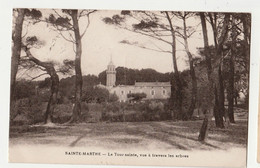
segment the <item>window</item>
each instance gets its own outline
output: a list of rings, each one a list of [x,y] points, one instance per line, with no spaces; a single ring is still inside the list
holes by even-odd
[[[124,93],[123,89],[121,92],[122,96]]]
[[[151,90],[151,95],[154,95],[155,93],[155,91],[153,90]]]
[[[127,92],[130,94],[133,92],[130,90]]]
[[[166,90],[164,90],[162,91],[163,95],[166,95]]]

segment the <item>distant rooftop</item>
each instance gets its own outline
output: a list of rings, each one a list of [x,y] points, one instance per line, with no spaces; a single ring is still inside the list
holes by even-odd
[[[155,86],[160,87],[164,87],[171,86],[170,82],[135,82],[135,86],[144,87],[144,86],[153,87],[157,87]]]

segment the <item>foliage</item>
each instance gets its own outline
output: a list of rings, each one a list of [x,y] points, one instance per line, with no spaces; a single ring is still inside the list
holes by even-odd
[[[39,88],[49,88],[51,85],[51,81],[50,77],[48,77],[43,80],[44,81],[39,81],[39,86],[38,84]]]
[[[25,16],[31,19],[38,19],[42,17],[42,15],[41,11],[34,9],[25,9]]]
[[[35,93],[36,82],[29,81],[25,80],[20,80],[22,81],[17,81],[14,94],[15,94],[15,98],[17,99],[21,99],[28,98],[36,94]]]
[[[12,110],[10,111],[11,123],[9,124],[14,125],[33,124],[40,122],[43,122],[44,118],[45,108],[46,110],[47,103],[44,103],[38,100],[36,96],[30,96],[32,97],[20,99],[15,101],[16,102],[11,105],[16,107],[15,108],[11,108]]]
[[[135,83],[135,81],[150,82],[157,82],[155,81],[162,82],[167,82],[169,81],[172,74],[173,73],[160,73],[153,69],[140,69],[142,70],[128,68],[122,67],[117,67],[116,70],[116,85],[134,85]],[[106,71],[102,71],[98,76],[98,79],[101,83],[105,85],[106,83]]]
[[[82,102],[83,101],[89,103],[99,103],[108,102],[117,101],[118,99],[118,97],[114,94],[110,94],[108,90],[106,88],[94,87],[85,87],[83,90]]]
[[[60,87],[59,92],[63,103],[68,102],[68,100],[72,100],[75,92],[75,75],[73,76],[69,76],[71,77],[64,78],[60,80]],[[98,84],[98,77],[94,75],[86,75],[88,76],[83,76],[83,91],[89,89],[87,88],[93,87]]]
[[[120,102],[116,102],[105,104],[104,105],[104,109],[102,113],[102,121],[118,122],[127,122],[148,121],[155,121],[168,120],[172,117],[171,116],[170,112],[164,106],[165,102],[159,101],[144,101],[146,102],[134,103]]]

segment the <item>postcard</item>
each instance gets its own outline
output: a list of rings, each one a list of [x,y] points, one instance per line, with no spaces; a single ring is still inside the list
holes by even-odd
[[[10,114],[9,152],[9,163],[49,163],[72,164],[153,166],[196,166],[219,167],[245,167],[247,155],[248,115],[251,24],[251,13],[176,11],[125,10],[65,9],[13,8]]]

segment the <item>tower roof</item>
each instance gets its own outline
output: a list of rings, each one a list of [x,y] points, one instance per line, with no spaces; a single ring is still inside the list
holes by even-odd
[[[108,65],[114,65],[111,59]]]
[[[113,65],[114,66],[112,59],[112,55],[110,55],[110,61],[108,65]]]

